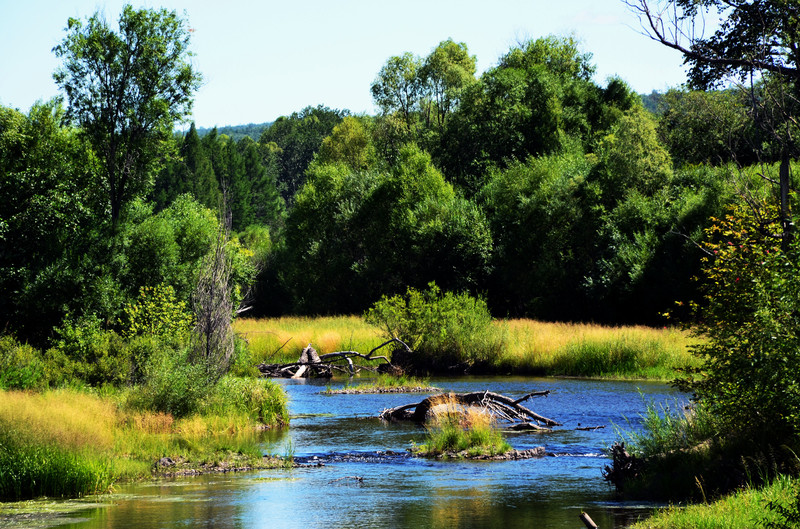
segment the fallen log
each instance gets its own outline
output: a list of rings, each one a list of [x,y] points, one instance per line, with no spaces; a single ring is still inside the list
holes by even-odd
[[[392,365],[388,357],[374,354],[380,349],[392,343],[408,349],[407,345],[397,338],[387,341],[373,349],[365,355],[355,351],[340,351],[319,355],[310,342],[303,350],[297,362],[281,364],[270,364],[262,363],[257,366],[263,377],[302,378],[316,377],[323,378],[331,378],[334,371],[339,372],[353,376],[362,370],[377,371],[396,371],[396,367]],[[352,361],[357,358],[370,362],[379,361],[384,362],[376,368],[366,365],[357,365]]]
[[[529,423],[541,427],[562,426],[557,421],[542,416],[518,403],[537,394],[544,396],[550,392],[532,392],[522,399],[516,400],[487,390],[482,392],[440,394],[431,396],[417,403],[404,405],[389,409],[385,409],[380,415],[381,419],[389,421],[401,421],[405,420],[422,424],[427,420],[435,407],[447,403],[462,406],[476,406],[481,407],[493,414],[496,418],[509,422]]]

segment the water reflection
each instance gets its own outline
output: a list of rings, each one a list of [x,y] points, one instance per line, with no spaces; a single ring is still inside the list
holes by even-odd
[[[518,450],[542,445],[558,457],[506,462],[443,462],[412,458],[406,451],[414,441],[421,441],[425,432],[414,424],[384,424],[375,418],[382,409],[423,399],[425,395],[320,395],[326,385],[306,382],[285,381],[293,417],[291,429],[269,433],[265,438],[264,452],[281,455],[293,452],[299,462],[323,462],[323,466],[183,478],[121,487],[117,495],[101,498],[102,506],[93,505],[73,514],[68,527],[87,528],[139,527],[144,529],[202,526],[220,528],[291,527],[373,527],[378,528],[427,527],[483,527],[500,529],[582,527],[577,516],[585,509],[603,529],[623,526],[628,506],[613,501],[610,489],[602,479],[601,470],[607,462],[601,451],[615,440],[613,424],[624,424],[627,416],[634,428],[645,405],[639,392],[657,402],[671,401],[677,394],[664,384],[519,378],[480,378],[431,381],[443,389],[461,392],[489,389],[512,396],[521,396],[533,390],[551,389],[551,396],[527,402],[534,411],[564,423],[563,427],[549,434],[523,433],[508,435],[509,442]],[[574,431],[578,425],[606,427],[595,431]]]

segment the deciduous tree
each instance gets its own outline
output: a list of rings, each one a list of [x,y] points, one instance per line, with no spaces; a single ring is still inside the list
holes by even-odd
[[[199,87],[200,77],[189,61],[189,27],[174,11],[147,9],[137,10],[126,4],[119,18],[119,30],[114,31],[98,12],[85,22],[69,18],[66,38],[53,49],[64,64],[53,74],[57,84],[65,92],[69,105],[66,115],[82,129],[95,151],[103,167],[101,187],[107,194],[110,219],[116,227],[125,203],[132,198],[145,194],[152,184],[153,170],[176,121],[183,119],[191,110],[193,92]]]

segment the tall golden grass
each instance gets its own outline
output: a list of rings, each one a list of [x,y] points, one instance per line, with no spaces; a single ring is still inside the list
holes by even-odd
[[[239,410],[211,402],[203,413],[176,420],[169,414],[131,409],[124,404],[129,394],[126,390],[107,392],[103,395],[80,389],[56,389],[40,393],[0,390],[0,499],[20,499],[39,495],[58,496],[74,496],[107,491],[116,481],[149,478],[157,461],[164,457],[183,462],[188,469],[235,459],[239,466],[263,466],[272,463],[262,458],[261,437],[255,415],[280,422],[281,416],[265,415],[263,410]],[[276,390],[283,394],[279,387],[266,383],[263,391]]]
[[[494,321],[505,338],[505,346],[501,354],[490,361],[487,370],[505,374],[525,374],[625,378],[670,379],[678,375],[677,368],[700,363],[687,348],[695,342],[688,332],[673,328],[654,328],[642,326],[606,326],[582,323],[554,323],[523,319]],[[354,350],[365,353],[383,342],[380,330],[367,324],[359,316],[340,316],[336,317],[294,317],[255,319],[238,319],[235,324],[236,330],[248,340],[254,360],[258,362],[276,363],[296,361],[303,347],[310,343],[321,353],[345,350]]]
[[[277,363],[296,361],[305,346],[311,343],[320,354],[350,350],[366,353],[383,342],[378,329],[364,322],[363,318],[356,316],[334,316],[332,317],[289,317],[256,319],[240,318],[235,321],[234,328],[248,342],[252,357],[256,362]]]
[[[507,372],[521,372],[553,375],[596,376],[620,378],[637,378],[670,379],[678,375],[677,368],[699,365],[699,360],[691,354],[690,346],[698,342],[688,332],[674,328],[655,328],[643,326],[606,326],[582,323],[553,323],[522,319],[496,322],[504,327],[507,334],[507,346],[502,358],[497,359],[496,365]]]

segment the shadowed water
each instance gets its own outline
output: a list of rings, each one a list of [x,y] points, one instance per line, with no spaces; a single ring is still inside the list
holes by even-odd
[[[613,425],[636,429],[646,401],[673,403],[675,398],[685,398],[662,383],[520,378],[464,378],[431,380],[445,391],[466,392],[486,389],[517,398],[535,390],[551,390],[550,396],[531,399],[525,404],[538,413],[564,424],[549,433],[507,433],[511,446],[520,450],[543,445],[551,456],[520,461],[496,462],[435,461],[411,457],[406,450],[424,438],[424,430],[411,424],[384,424],[375,417],[385,408],[423,400],[425,394],[321,395],[327,386],[310,381],[282,381],[290,396],[291,428],[269,434],[265,440],[264,451],[279,455],[293,454],[296,461],[310,466],[293,469],[191,477],[125,486],[112,496],[91,498],[85,507],[59,517],[0,520],[0,527],[7,525],[101,528],[133,527],[148,528],[218,527],[223,528],[287,527],[359,527],[402,528],[406,527],[583,528],[578,516],[583,509],[602,528],[622,527],[630,518],[649,513],[653,507],[616,503],[600,472],[608,462],[602,451],[617,439]],[[575,431],[577,427],[605,426],[595,431]]]

